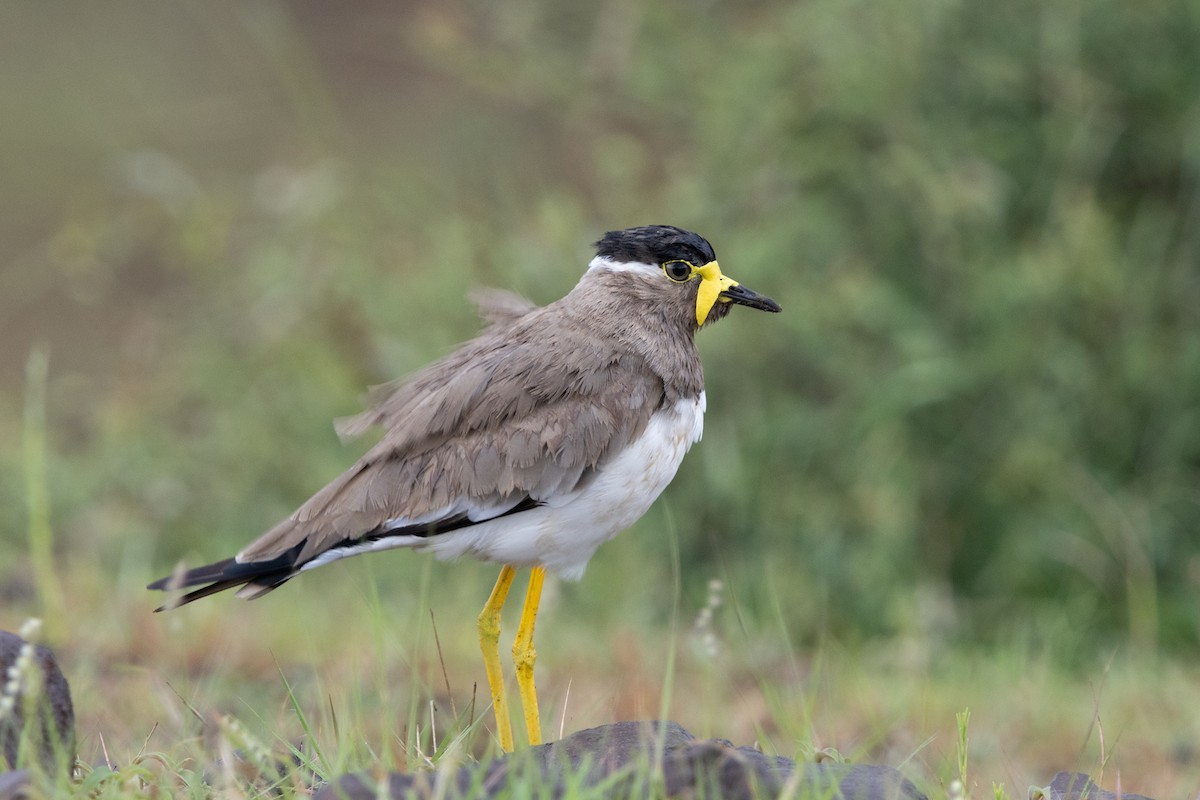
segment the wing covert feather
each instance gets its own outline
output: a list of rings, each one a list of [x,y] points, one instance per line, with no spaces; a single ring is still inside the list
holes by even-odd
[[[374,424],[385,427],[384,437],[356,464],[239,554],[241,561],[268,559],[304,541],[300,559],[305,560],[340,542],[359,537],[392,519],[430,520],[431,515],[510,507],[527,497],[537,501],[574,488],[592,470],[640,434],[665,397],[664,382],[638,354],[605,348],[583,330],[539,330],[536,311],[505,327],[491,330],[425,370],[376,392],[373,408],[352,419],[346,427],[356,433]],[[542,333],[553,337],[553,346],[546,346]]]

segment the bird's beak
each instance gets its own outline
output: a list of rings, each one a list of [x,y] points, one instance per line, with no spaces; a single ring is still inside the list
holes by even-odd
[[[738,304],[770,312],[778,312],[782,309],[774,300],[748,289],[721,273],[718,262],[712,261],[698,269],[702,279],[698,290],[696,311],[698,325],[703,325],[713,306],[717,302]]]

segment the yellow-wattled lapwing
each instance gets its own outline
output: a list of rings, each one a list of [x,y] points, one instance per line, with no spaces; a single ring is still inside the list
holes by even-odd
[[[241,598],[259,598],[302,572],[352,555],[401,547],[429,551],[439,558],[469,556],[504,565],[479,618],[478,628],[501,746],[511,751],[513,742],[498,648],[501,609],[518,567],[533,567],[512,654],[530,743],[542,741],[533,676],[535,655],[532,639],[545,570],[576,580],[597,548],[641,517],[674,476],[688,448],[701,437],[705,398],[702,367],[693,338],[698,329],[724,317],[735,304],[776,313],[781,307],[722,274],[708,240],[672,226],[648,226],[606,233],[582,278],[570,294],[542,308],[501,292],[480,305],[491,327],[438,362],[375,393],[371,409],[344,422],[339,430],[352,436],[381,425],[383,438],[348,470],[234,557],[157,580],[148,588],[164,590],[201,586],[164,607],[174,607],[235,586]]]

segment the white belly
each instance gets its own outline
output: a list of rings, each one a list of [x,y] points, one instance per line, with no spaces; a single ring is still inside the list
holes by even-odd
[[[503,517],[412,543],[419,549],[432,551],[439,559],[468,555],[483,560],[520,566],[541,565],[568,580],[579,579],[595,549],[640,519],[673,478],[689,447],[701,438],[706,400],[703,392],[694,400],[679,400],[673,408],[661,410],[651,417],[642,436],[604,465],[584,488],[561,497],[546,499],[543,506],[508,517]]]

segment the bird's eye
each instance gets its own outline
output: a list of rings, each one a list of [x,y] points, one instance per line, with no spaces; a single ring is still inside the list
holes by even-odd
[[[680,260],[665,262],[662,267],[668,278],[676,282],[683,282],[689,279],[696,268],[688,262]]]

